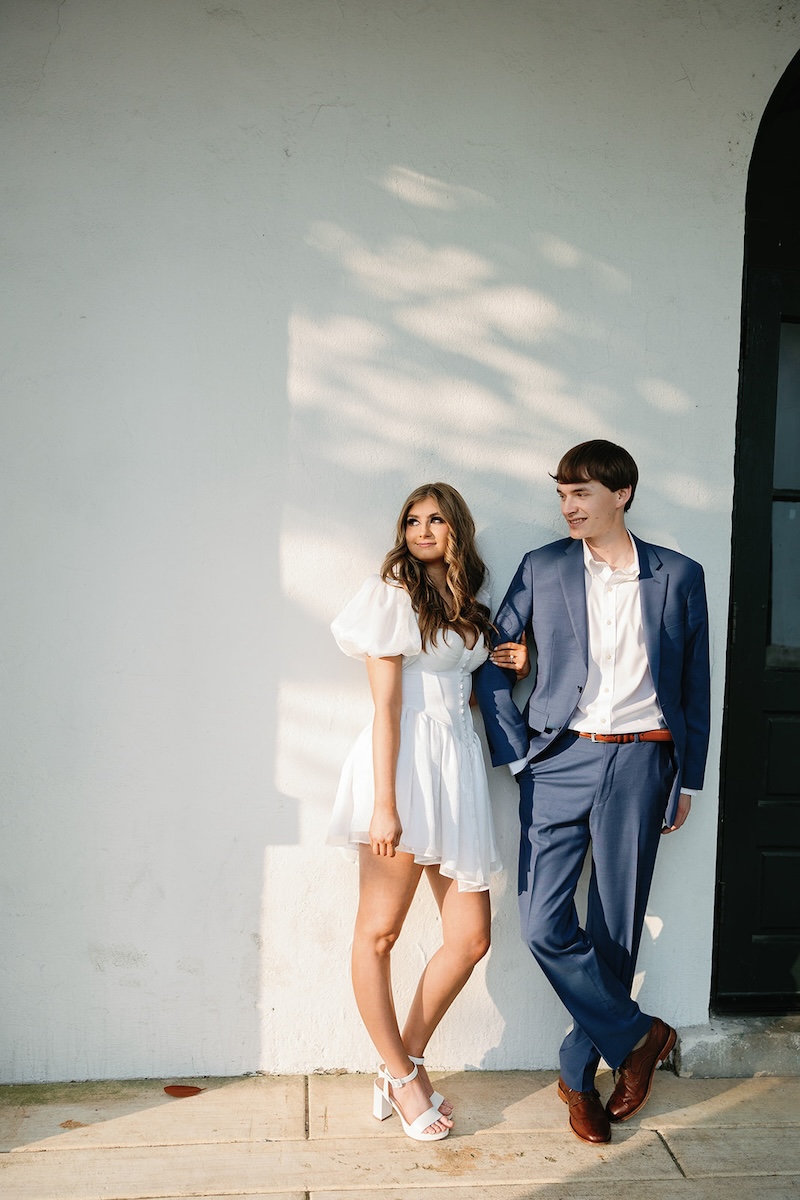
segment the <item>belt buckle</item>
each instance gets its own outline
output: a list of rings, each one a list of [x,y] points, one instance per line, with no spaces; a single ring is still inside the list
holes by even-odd
[[[596,742],[597,740],[597,736],[596,732],[593,731],[591,734],[591,738],[592,742]]]

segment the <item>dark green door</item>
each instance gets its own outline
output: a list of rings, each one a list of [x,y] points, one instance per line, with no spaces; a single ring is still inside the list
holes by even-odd
[[[755,270],[750,276],[746,313],[748,345],[743,365],[736,489],[731,634],[729,650],[724,762],[715,1005],[719,1010],[786,1011],[799,1007],[800,991],[800,276]]]
[[[731,608],[723,736],[722,785],[715,958],[712,1002],[716,1011],[787,1012],[800,1009],[800,55],[784,75],[764,115],[753,152],[747,198],[742,349],[735,474]]]

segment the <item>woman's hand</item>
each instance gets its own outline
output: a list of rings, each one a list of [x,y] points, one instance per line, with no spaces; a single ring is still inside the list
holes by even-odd
[[[504,642],[493,649],[490,655],[491,661],[502,668],[514,670],[518,681],[524,678],[530,673],[530,662],[526,643]]]
[[[383,806],[374,810],[369,829],[370,845],[374,855],[379,856],[394,857],[402,832],[402,827],[396,809]]]

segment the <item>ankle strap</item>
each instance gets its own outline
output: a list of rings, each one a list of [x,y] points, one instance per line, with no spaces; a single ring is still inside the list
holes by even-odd
[[[393,1078],[384,1065],[379,1068],[379,1076],[385,1080],[387,1089],[390,1084],[394,1090],[401,1088],[415,1079],[418,1075],[418,1065],[415,1061],[412,1071],[407,1076],[398,1078]],[[411,1059],[412,1063],[415,1060]]]

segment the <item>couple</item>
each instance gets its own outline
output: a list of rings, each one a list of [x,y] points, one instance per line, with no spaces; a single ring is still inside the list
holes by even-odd
[[[521,829],[518,889],[523,937],[574,1021],[561,1047],[558,1090],[576,1137],[593,1145],[610,1141],[612,1123],[633,1117],[649,1097],[656,1066],[672,1051],[677,1034],[666,1022],[642,1012],[630,993],[660,834],[679,830],[689,814],[692,792],[701,789],[709,734],[708,624],[702,568],[681,554],[634,539],[624,525],[639,479],[635,462],[625,449],[603,439],[577,445],[563,456],[554,476],[568,537],[526,554],[492,623],[489,619],[484,566],[474,545],[474,523],[459,493],[443,483],[417,488],[402,507],[394,550],[331,626],[342,650],[365,660],[376,713],[344,764],[328,841],[349,848],[361,871],[351,971],[358,1009],[382,1061],[375,1089],[375,1117],[397,1112],[409,1137],[430,1142],[448,1136],[454,1109],[430,1084],[422,1059],[427,1041],[490,944],[489,874],[499,868],[483,760],[469,711],[472,670],[494,766],[507,764],[519,782]],[[425,967],[401,1033],[392,996],[389,959],[424,869],[441,913],[443,944]],[[536,684],[523,714],[511,699],[514,683],[529,672],[525,635],[536,649]],[[579,924],[573,899],[589,844],[593,855],[585,930]],[[604,1107],[593,1084],[601,1056],[617,1072],[615,1089]]]

